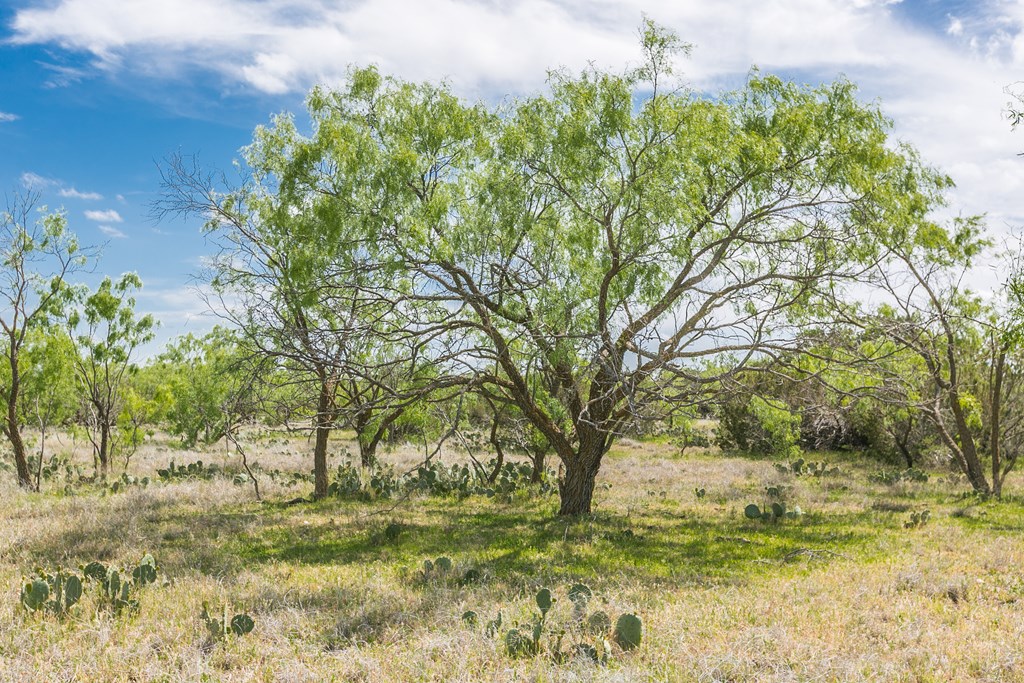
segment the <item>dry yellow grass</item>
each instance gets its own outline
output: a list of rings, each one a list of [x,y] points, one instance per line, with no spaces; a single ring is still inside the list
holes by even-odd
[[[129,489],[121,494],[29,494],[0,483],[0,681],[1024,681],[1024,546],[1019,498],[976,505],[959,498],[960,488],[944,482],[882,486],[865,477],[876,465],[844,462],[842,477],[810,480],[777,473],[771,463],[698,452],[680,459],[664,445],[624,442],[607,457],[594,518],[573,522],[553,519],[554,500],[528,496],[508,503],[475,496],[463,501],[414,498],[400,503],[339,501],[289,506],[281,502],[305,492],[264,481],[268,502],[256,504],[249,489],[222,478]],[[576,579],[586,579],[609,614],[635,610],[644,619],[645,641],[639,650],[619,654],[606,668],[581,661],[557,664],[546,658],[510,659],[500,641],[462,623],[461,613],[472,608],[487,620],[500,609],[507,621],[527,617],[534,588],[547,584],[559,595]],[[156,556],[166,583],[148,588],[137,614],[117,617],[97,610],[90,595],[66,621],[26,613],[18,603],[19,578],[37,564],[74,566],[92,559],[122,563],[136,559],[147,550]],[[256,630],[246,637],[211,645],[198,617],[204,600],[246,609],[256,618]],[[765,485],[779,485],[808,515],[775,526],[743,519],[743,505],[760,500]],[[468,585],[419,578],[421,560],[443,554],[482,571],[484,580]],[[141,475],[171,459],[237,464],[220,450],[184,455],[160,440],[136,456],[131,469]],[[268,467],[307,469],[304,440],[282,439],[260,446],[254,457]],[[901,508],[931,510],[932,521],[920,529],[903,529],[908,513]],[[414,464],[419,453],[410,447],[384,456],[401,467]],[[388,543],[381,530],[392,521],[403,526],[399,539]],[[565,597],[556,606],[556,619],[568,618]]]

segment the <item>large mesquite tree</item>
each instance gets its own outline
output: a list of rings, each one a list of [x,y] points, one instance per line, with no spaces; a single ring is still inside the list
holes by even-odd
[[[709,98],[670,83],[672,60],[685,46],[663,29],[648,24],[643,34],[643,64],[622,74],[590,69],[580,74],[552,72],[549,92],[492,108],[462,101],[444,85],[407,83],[381,77],[374,69],[354,71],[343,89],[313,91],[308,103],[314,133],[301,138],[290,121],[277,123],[284,157],[277,186],[303,199],[290,202],[289,215],[317,216],[315,244],[330,245],[331,227],[343,220],[365,271],[391,273],[365,292],[380,310],[400,313],[402,325],[388,322],[388,335],[416,335],[416,352],[430,355],[441,376],[471,385],[494,401],[511,403],[546,440],[563,465],[560,514],[588,513],[603,457],[623,427],[653,404],[717,383],[755,359],[761,362],[792,345],[799,329],[829,310],[829,301],[873,262],[893,227],[917,221],[928,211],[943,182],[888,138],[889,123],[876,107],[862,104],[848,81],[812,89],[754,73],[740,91]]]

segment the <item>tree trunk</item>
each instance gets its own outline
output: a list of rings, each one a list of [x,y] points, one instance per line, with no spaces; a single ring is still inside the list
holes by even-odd
[[[563,479],[558,483],[561,503],[559,512],[560,516],[573,516],[591,513],[593,495],[601,460],[611,442],[610,436],[588,428],[581,436],[580,444],[575,454],[568,458],[563,457],[565,472]]]
[[[6,421],[8,426],[5,431],[12,446],[18,477],[19,485],[30,490],[34,488],[23,439],[21,435],[17,409],[20,390],[20,378],[17,349],[13,347],[8,358],[11,366],[11,381],[10,392],[8,396]]]
[[[374,437],[367,433],[373,415],[367,410],[361,410],[356,414],[353,426],[356,433],[356,438],[360,454],[360,463],[361,467],[368,468],[374,464],[377,441]]]
[[[991,490],[978,454],[974,437],[969,427],[960,402],[958,391],[952,389],[949,393],[949,404],[954,417],[966,474],[974,490],[985,495],[991,494]]]
[[[318,500],[327,496],[328,486],[327,448],[332,426],[332,413],[331,409],[333,389],[333,383],[328,379],[322,379],[317,412],[315,423],[316,433],[314,452],[314,489],[313,498]]]
[[[357,439],[360,452],[360,463],[363,468],[371,468],[376,462],[376,451],[379,440],[374,438],[367,440],[360,434]]]
[[[532,460],[533,468],[530,479],[531,483],[539,483],[541,482],[544,469],[546,452],[542,450],[536,450],[533,454]]]
[[[502,446],[498,437],[499,420],[499,416],[496,412],[493,417],[490,435],[490,442],[495,452],[495,464],[491,472],[486,479],[489,484],[493,484],[496,480],[503,466],[505,458]]]
[[[992,481],[992,493],[997,498],[1001,498],[1002,488],[1002,482],[1001,471],[1002,467],[1001,448],[1001,424],[1002,386],[1005,373],[1005,363],[1006,353],[1001,349],[997,355],[994,371],[994,383],[991,393],[991,423],[990,442]]]
[[[327,449],[331,427],[322,423],[324,418],[318,416],[317,420],[316,435],[314,451],[314,488],[313,499],[321,499],[326,497],[328,488]]]
[[[100,428],[100,442],[98,456],[100,461],[101,471],[101,479],[106,480],[109,469],[109,451],[110,443],[109,434],[110,428],[105,416],[101,421]]]
[[[898,434],[896,428],[886,428],[893,439],[893,441],[903,457],[908,468],[913,468],[915,464],[913,455],[909,448],[910,435],[913,429],[913,421],[911,417],[907,422],[906,428],[902,432],[902,434]]]
[[[563,480],[559,482],[560,503],[559,516],[577,516],[591,513],[593,494],[595,489],[597,469],[590,466],[581,458],[577,457],[565,463],[565,472]]]
[[[12,420],[8,416],[8,422],[9,440],[11,443],[17,470],[19,485],[30,490],[34,488],[32,478],[31,472],[28,465],[24,443],[20,433],[16,418]]]

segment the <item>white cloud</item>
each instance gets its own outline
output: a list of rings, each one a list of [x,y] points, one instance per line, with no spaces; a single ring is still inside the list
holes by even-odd
[[[126,234],[120,230],[111,226],[103,225],[99,225],[98,228],[100,232],[109,237],[117,239],[121,239],[128,238]]]
[[[58,193],[61,197],[84,200],[100,200],[104,197],[100,194],[95,192],[81,192],[73,187],[71,188],[62,188]]]
[[[90,220],[103,223],[113,222],[117,223],[124,222],[118,211],[110,209],[112,210],[88,210],[84,212],[85,217]]]
[[[20,118],[18,115],[8,112],[0,111],[0,123],[7,122],[12,122],[17,120]]]
[[[953,198],[959,211],[989,211],[993,225],[1023,221],[1024,162],[1015,155],[1024,148],[1024,136],[1014,136],[1002,114],[1008,98],[1002,90],[1024,74],[1024,1],[994,0],[950,4],[949,25],[930,28],[915,25],[895,0],[738,0],[714,3],[703,0],[442,0],[415,3],[408,0],[371,0],[341,3],[330,0],[177,0],[172,3],[161,0],[56,0],[14,13],[11,42],[55,46],[91,55],[93,73],[119,73],[129,69],[149,77],[172,77],[199,69],[218,73],[226,88],[243,87],[271,94],[304,92],[314,82],[339,82],[350,63],[376,63],[385,71],[411,80],[448,78],[464,95],[493,97],[542,87],[550,66],[583,67],[592,59],[600,66],[618,68],[637,59],[636,30],[644,11],[697,45],[692,58],[681,65],[688,79],[698,87],[711,90],[740,84],[752,63],[766,70],[795,73],[806,82],[830,81],[842,72],[861,85],[863,99],[881,98],[885,111],[895,119],[898,135],[919,147],[925,158],[953,175],[960,185]]]
[[[30,190],[41,190],[57,184],[56,180],[42,176],[33,172],[23,172],[20,178],[23,187]]]

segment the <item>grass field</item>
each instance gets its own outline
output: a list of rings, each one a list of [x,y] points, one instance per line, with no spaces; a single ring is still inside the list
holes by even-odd
[[[697,451],[681,457],[667,444],[625,442],[612,449],[601,472],[594,515],[573,522],[557,518],[555,495],[517,494],[511,499],[414,498],[368,502],[333,499],[313,504],[287,504],[307,490],[264,481],[265,503],[227,477],[149,486],[112,494],[86,488],[66,496],[56,484],[36,495],[17,490],[7,474],[0,488],[0,681],[1024,681],[1024,503],[1013,480],[1003,502],[971,500],[940,471],[926,482],[883,484],[870,480],[880,464],[839,454],[825,456],[842,474],[818,478],[779,473],[771,462]],[[594,589],[593,605],[615,615],[634,611],[644,621],[644,643],[600,666],[581,656],[556,663],[548,656],[510,658],[500,637],[487,637],[482,624],[500,611],[506,623],[528,620],[537,588],[550,587],[557,597],[551,621],[572,623],[566,589],[580,580]],[[98,609],[90,592],[66,619],[27,613],[19,603],[21,577],[37,565],[74,567],[92,560],[126,564],[151,551],[160,566],[160,581],[144,590],[137,612],[118,615]],[[213,643],[199,617],[204,601],[249,612],[257,625],[248,636]],[[156,467],[198,458],[237,467],[219,451],[186,454],[159,440],[134,458],[132,472],[152,475]],[[262,443],[254,457],[266,467],[306,470],[307,442],[280,438]],[[766,486],[779,487],[788,507],[800,506],[804,516],[771,524],[743,517],[747,503],[763,504]],[[452,577],[422,575],[422,562],[443,555],[455,561]],[[416,463],[412,448],[383,456],[400,468]],[[922,527],[904,528],[912,513],[927,510],[932,516]],[[479,614],[481,623],[470,627],[461,617],[469,609]],[[472,567],[480,578],[468,583],[454,579]]]

